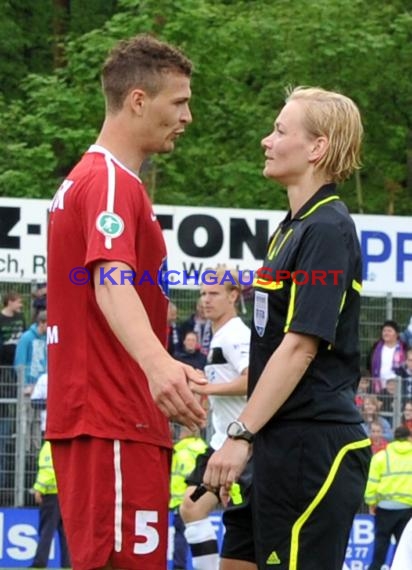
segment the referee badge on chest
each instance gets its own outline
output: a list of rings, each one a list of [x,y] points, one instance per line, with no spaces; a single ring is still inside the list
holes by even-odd
[[[263,337],[267,323],[268,319],[268,294],[264,292],[255,291],[254,304],[254,324],[257,334],[261,337]]]

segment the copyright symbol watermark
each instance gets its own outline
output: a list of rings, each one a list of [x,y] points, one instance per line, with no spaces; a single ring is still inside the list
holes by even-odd
[[[69,281],[75,285],[85,285],[89,282],[91,277],[88,269],[84,267],[80,266],[72,269],[69,273]]]

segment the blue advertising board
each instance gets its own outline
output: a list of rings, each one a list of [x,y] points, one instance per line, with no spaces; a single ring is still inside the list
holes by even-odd
[[[5,508],[0,510],[0,567],[5,568],[28,567],[32,562],[36,549],[38,537],[37,531],[38,525],[38,510],[34,508]],[[371,562],[374,538],[374,526],[373,517],[369,515],[357,515],[354,521],[348,546],[345,564],[342,570],[367,570]],[[60,555],[59,542],[56,536],[52,544],[49,561],[49,568],[60,568]],[[219,542],[221,542],[223,530],[220,513],[216,512],[211,515],[212,522],[216,529]],[[173,528],[169,525],[169,550],[168,554],[169,568],[172,568],[171,564],[173,544]],[[391,544],[387,562],[392,560],[394,548]],[[389,570],[390,566],[388,566],[382,570]],[[191,569],[190,564],[187,570]]]

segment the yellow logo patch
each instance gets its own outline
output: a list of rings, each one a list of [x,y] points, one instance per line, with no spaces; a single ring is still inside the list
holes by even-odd
[[[269,556],[266,562],[266,564],[271,565],[277,565],[281,563],[281,562],[278,555],[277,555],[276,551],[272,551],[272,552]]]

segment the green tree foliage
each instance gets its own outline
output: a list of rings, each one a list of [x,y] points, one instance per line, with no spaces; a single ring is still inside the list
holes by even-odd
[[[29,70],[36,71],[51,71],[50,50],[49,45],[50,41],[49,32],[51,19],[49,15],[51,6],[50,0],[38,0],[34,3],[29,3],[25,0],[1,0],[0,5],[0,68],[1,74],[0,93],[9,98],[16,96],[19,91],[19,84]]]
[[[51,197],[57,184],[96,136],[104,116],[104,106],[99,84],[99,70],[108,50],[116,40],[146,31],[182,47],[195,63],[192,109],[194,121],[172,155],[155,156],[146,167],[146,179],[150,192],[157,203],[247,207],[285,208],[285,191],[262,178],[263,156],[260,141],[271,130],[276,114],[283,104],[286,86],[304,84],[339,90],[354,98],[360,107],[365,125],[364,165],[355,188],[355,178],[345,183],[342,189],[353,211],[360,211],[362,198],[365,213],[412,213],[412,174],[407,171],[407,157],[411,155],[412,109],[412,13],[404,1],[394,0],[383,4],[380,0],[178,0],[121,0],[104,4],[94,1],[97,15],[93,26],[92,3],[72,0],[73,14],[64,46],[65,65],[52,72],[44,67],[41,73],[25,75],[18,70],[20,96],[7,103],[7,92],[0,104],[3,152],[0,158],[0,194]]]
[[[28,73],[51,73],[54,66],[54,52],[58,43],[63,42],[62,50],[66,39],[73,38],[103,25],[106,20],[114,13],[117,5],[117,0],[0,0],[0,71],[1,75],[0,92],[9,100],[19,94],[19,88],[22,81]],[[66,37],[56,37],[58,30],[66,32]]]

